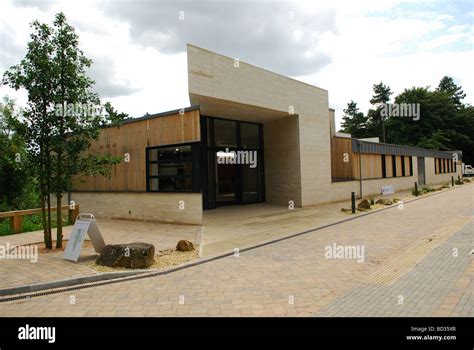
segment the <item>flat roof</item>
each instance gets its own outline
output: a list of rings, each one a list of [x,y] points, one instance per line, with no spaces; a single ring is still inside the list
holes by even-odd
[[[185,112],[192,111],[200,109],[200,105],[196,105],[188,107],[167,111],[159,113],[142,116],[142,117],[127,119],[122,122],[122,126],[124,124],[128,124],[132,123],[146,120],[151,119],[168,116],[171,115],[181,113],[179,112],[183,110]]]
[[[453,153],[458,154],[460,160],[462,157],[462,151],[455,150],[451,151],[442,151],[415,147],[398,145],[382,143],[378,143],[360,140],[361,139],[352,138],[352,148],[353,152],[358,153],[384,154],[393,155],[399,155],[416,156],[425,157],[442,158],[446,158],[453,159]]]

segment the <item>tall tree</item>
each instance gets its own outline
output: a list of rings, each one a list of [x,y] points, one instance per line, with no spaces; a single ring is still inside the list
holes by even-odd
[[[444,76],[441,80],[437,88],[437,91],[446,92],[457,106],[459,106],[463,103],[461,102],[466,96],[466,95],[462,89],[462,87],[456,85],[452,77],[446,76]]]
[[[405,90],[395,97],[395,103],[420,104],[420,118],[416,120],[405,117],[392,117],[385,120],[386,137],[390,143],[403,145],[441,150],[461,150],[463,154],[463,161],[468,164],[474,164],[474,107],[461,101],[466,97],[461,87],[455,84],[451,77],[443,77],[435,90],[425,87],[413,87]],[[388,103],[392,94],[390,88],[381,83],[373,86],[374,94],[370,102],[378,108],[369,110],[367,123],[354,123],[359,112],[354,102],[349,103],[343,118],[343,131],[349,132],[356,137],[366,137],[365,132],[374,137],[381,130],[377,128],[380,114],[380,106],[384,103]],[[360,121],[363,116],[359,116]]]
[[[376,109],[369,109],[368,114],[368,127],[369,131],[372,135],[370,136],[379,136],[386,143],[385,118],[381,114],[381,110],[384,104],[388,103],[393,93],[388,85],[387,87],[382,81],[378,84],[373,84],[373,95],[370,102]]]
[[[354,137],[359,138],[370,136],[367,133],[367,118],[359,109],[356,102],[352,100],[347,104],[347,108],[343,110],[344,115],[342,116],[341,131],[350,134]]]

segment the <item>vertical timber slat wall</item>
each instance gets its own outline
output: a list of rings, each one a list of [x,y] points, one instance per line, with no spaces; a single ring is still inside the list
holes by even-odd
[[[331,143],[331,149],[332,155],[331,160],[331,164],[332,180],[347,180],[354,179],[354,166],[358,161],[356,155],[352,151],[352,142],[350,138],[333,137]],[[343,161],[347,159],[347,162]]]
[[[361,154],[352,152],[352,146],[351,139],[340,137],[333,137],[331,144],[331,154],[332,152],[331,166],[332,182],[336,181],[359,180],[362,174],[362,179],[376,179],[398,177],[414,176],[413,171],[413,156],[405,155],[375,154],[363,153]],[[346,153],[348,161],[344,163],[344,157]],[[449,168],[449,162],[446,162],[446,168]],[[383,168],[385,168],[385,178],[383,175]],[[438,162],[435,162],[435,165],[438,169]],[[382,166],[382,162],[385,162],[385,167]],[[360,166],[362,166],[362,170],[360,175]]]
[[[87,176],[80,179],[74,177],[74,191],[108,191],[131,192],[146,192],[146,147],[168,145],[200,141],[200,122],[199,110],[193,110],[183,113],[157,117],[135,122],[127,123],[119,127],[110,127],[102,129],[98,140],[92,142],[89,153],[102,155],[106,154],[123,157],[128,153],[130,161],[117,164],[112,167],[110,179],[103,176]]]

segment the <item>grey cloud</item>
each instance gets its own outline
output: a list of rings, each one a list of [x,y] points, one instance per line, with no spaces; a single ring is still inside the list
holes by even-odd
[[[130,82],[126,81],[119,81],[114,78],[114,65],[111,59],[104,57],[93,58],[93,63],[88,71],[88,75],[96,82],[92,90],[98,93],[103,97],[113,97],[129,95],[134,93],[139,90],[131,86]],[[24,47],[17,46],[10,31],[2,31],[0,34],[0,70],[6,70],[14,65],[19,64],[26,54],[26,43]]]
[[[54,0],[12,0],[12,2],[15,6],[20,7],[33,7],[37,8],[41,10],[48,10],[51,5],[56,1]]]
[[[1,28],[3,29],[0,33],[0,69],[8,70],[12,66],[20,63],[21,59],[25,56],[26,52],[26,46],[22,47],[16,44],[13,37],[11,29],[4,30],[8,28]]]
[[[130,81],[119,81],[114,78],[114,66],[112,60],[106,57],[92,57],[93,62],[87,73],[91,79],[95,80],[95,84],[92,90],[98,93],[102,97],[106,97],[110,98],[114,97],[130,95],[140,90],[139,89],[132,87]]]
[[[327,55],[316,50],[319,34],[336,31],[334,12],[325,11],[312,18],[297,8],[292,7],[290,3],[250,2],[214,2],[208,1],[180,2],[156,1],[123,2],[107,1],[103,11],[129,23],[132,38],[144,46],[151,46],[164,53],[175,53],[184,51],[188,42],[284,74],[296,76],[314,73],[329,63],[330,59]],[[301,30],[302,36],[298,41],[293,35],[294,30]],[[185,16],[183,21],[179,19],[180,14]]]

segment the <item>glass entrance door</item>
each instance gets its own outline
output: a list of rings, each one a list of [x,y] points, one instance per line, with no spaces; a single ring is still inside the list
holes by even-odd
[[[220,206],[232,204],[245,204],[265,202],[265,195],[263,155],[263,126],[259,124],[201,116],[201,134],[202,140],[201,144],[202,150],[201,154],[206,155],[202,157],[203,175],[202,187],[203,191],[203,201],[204,209],[212,209]]]
[[[216,164],[216,197],[217,205],[235,204],[237,200],[237,165],[233,164]]]

